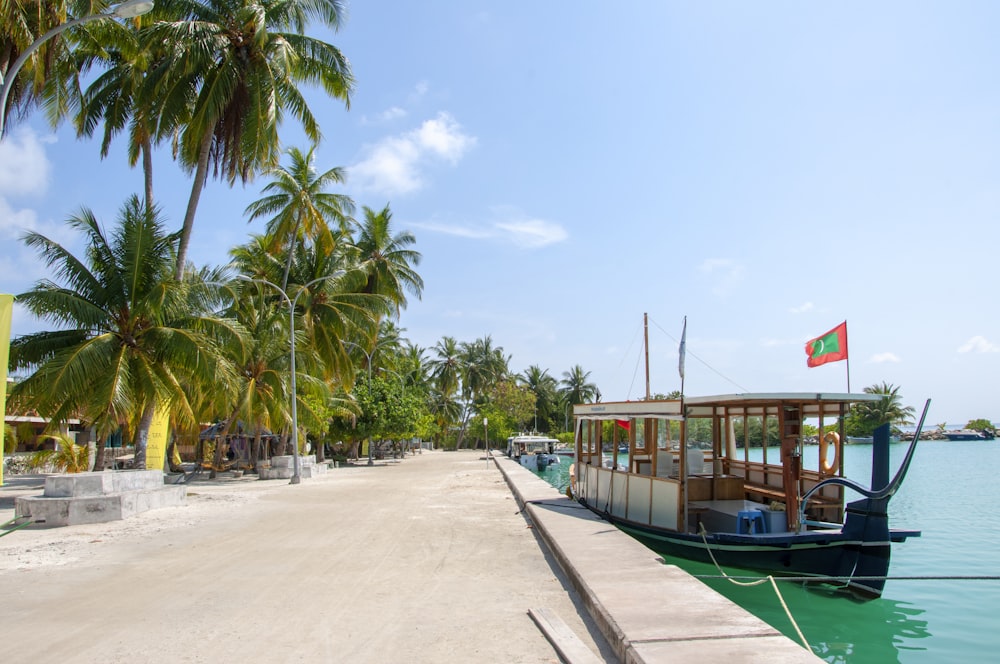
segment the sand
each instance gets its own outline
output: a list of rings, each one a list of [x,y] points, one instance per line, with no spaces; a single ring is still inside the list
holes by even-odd
[[[477,452],[426,452],[398,462],[344,467],[293,486],[284,480],[258,481],[255,477],[200,479],[190,485],[186,506],[150,511],[123,521],[57,528],[30,527],[0,538],[0,625],[6,635],[4,661],[59,662],[558,662],[555,652],[527,615],[529,608],[552,608],[601,659],[615,660],[574,592],[517,507],[498,470]],[[0,492],[0,522],[13,517],[13,495],[40,495],[42,479],[10,477]]]

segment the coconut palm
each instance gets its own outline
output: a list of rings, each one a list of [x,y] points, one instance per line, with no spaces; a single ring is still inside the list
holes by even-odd
[[[498,382],[505,379],[510,375],[509,366],[510,357],[504,355],[502,347],[494,347],[492,337],[488,335],[471,343],[461,343],[461,363],[462,397],[465,406],[457,445],[461,447],[468,424],[475,410],[485,403],[486,396]]]
[[[165,404],[187,421],[196,419],[184,388],[188,383],[222,384],[228,364],[218,361],[218,352],[208,330],[225,328],[225,322],[190,311],[183,284],[169,278],[179,235],[166,233],[156,210],[147,210],[134,195],[122,207],[117,225],[109,236],[88,209],[67,221],[71,230],[84,234],[87,244],[83,259],[41,234],[28,232],[23,241],[36,250],[57,281],[41,280],[29,291],[18,296],[19,302],[38,318],[55,324],[58,329],[24,335],[11,342],[11,369],[34,371],[14,388],[15,398],[57,423],[76,416],[95,424],[100,439],[120,427],[135,432],[136,466],[144,467],[146,437],[155,406]]]
[[[405,231],[394,235],[391,227],[392,215],[388,206],[377,212],[367,206],[363,207],[363,216],[355,246],[359,254],[359,263],[369,277],[365,292],[387,296],[393,302],[398,317],[400,310],[407,305],[407,292],[420,299],[423,289],[423,280],[414,268],[420,263],[421,254],[409,247],[415,243],[415,236]]]
[[[167,45],[163,58],[150,70],[146,89],[158,102],[156,134],[177,130],[177,155],[194,174],[178,251],[177,274],[183,269],[200,195],[210,170],[230,183],[248,181],[257,171],[278,165],[280,146],[278,130],[286,112],[299,120],[309,140],[316,144],[322,138],[318,122],[298,88],[299,84],[318,84],[327,94],[348,104],[354,81],[349,62],[335,46],[305,34],[306,27],[312,19],[335,31],[340,28],[345,12],[342,0],[158,0],[157,7],[164,18],[149,28],[147,45]]]
[[[430,360],[429,365],[431,376],[438,391],[446,397],[453,398],[460,386],[461,374],[461,350],[457,341],[454,337],[445,336],[435,344],[432,350],[435,356]]]
[[[852,435],[869,436],[879,425],[888,423],[897,427],[912,424],[912,419],[916,410],[910,406],[902,406],[899,387],[885,382],[863,388],[865,393],[883,395],[881,400],[874,402],[860,402],[852,405],[848,425],[848,430]]]
[[[134,167],[141,157],[144,177],[145,202],[148,208],[154,205],[152,153],[154,140],[164,136],[154,137],[154,121],[157,98],[143,93],[150,64],[158,54],[142,41],[137,22],[98,21],[80,29],[73,60],[68,63],[69,75],[77,81],[93,67],[102,69],[83,92],[71,88],[72,95],[68,101],[78,136],[92,137],[100,125],[103,129],[100,153],[102,159],[108,156],[112,139],[124,130],[128,132],[128,163]]]
[[[558,401],[557,382],[547,371],[542,369],[537,365],[532,365],[517,377],[519,382],[533,392],[536,398],[535,409],[535,428],[539,430],[539,421],[541,424],[541,431],[549,431],[552,417],[556,414]]]
[[[66,22],[70,15],[83,16],[89,14],[94,10],[93,3],[79,0],[45,0],[30,2],[11,0],[0,0],[0,81],[6,81],[9,69],[34,41],[52,28]],[[9,126],[12,121],[23,115],[44,98],[46,85],[54,90],[62,80],[52,80],[59,62],[67,57],[69,50],[69,33],[63,33],[40,45],[11,83],[5,109],[4,124]],[[0,128],[0,133],[5,133],[6,127]]]
[[[288,284],[288,276],[294,253],[293,248],[300,239],[311,239],[331,248],[336,243],[330,225],[334,223],[340,234],[348,233],[354,208],[353,200],[348,196],[325,191],[328,186],[345,182],[345,171],[339,167],[332,168],[317,176],[314,161],[315,145],[304,155],[300,149],[293,147],[286,151],[292,161],[287,168],[279,166],[266,171],[273,180],[263,188],[264,197],[250,204],[245,211],[249,221],[269,215],[266,232],[273,241],[272,253],[284,248],[287,254],[285,272],[281,283],[283,290]]]
[[[563,378],[560,382],[564,403],[571,405],[585,403],[599,398],[600,394],[596,384],[589,382],[590,372],[585,372],[580,365],[576,365],[570,370],[562,373]]]

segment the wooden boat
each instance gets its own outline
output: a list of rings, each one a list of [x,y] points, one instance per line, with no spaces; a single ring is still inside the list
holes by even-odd
[[[522,433],[507,439],[506,455],[519,461],[521,465],[532,470],[542,471],[560,464],[560,455],[555,453],[555,446],[559,444],[559,440],[538,435]]]
[[[913,441],[894,479],[889,478],[889,425],[878,428],[873,439],[871,487],[865,487],[844,477],[840,441],[845,439],[842,422],[852,403],[877,400],[880,394],[744,394],[575,405],[575,462],[572,491],[579,502],[659,552],[729,566],[807,577],[845,586],[866,599],[881,596],[888,571],[891,545],[920,535],[919,531],[888,528],[887,506],[909,467],[918,436]],[[602,460],[602,446],[628,442],[628,461],[624,470],[606,467]],[[750,461],[747,442],[762,443],[779,447],[778,459],[765,445],[762,461]],[[819,428],[820,445],[805,447],[803,431],[806,423]],[[845,505],[846,487],[864,496]],[[805,453],[819,454],[818,462],[803,464]]]

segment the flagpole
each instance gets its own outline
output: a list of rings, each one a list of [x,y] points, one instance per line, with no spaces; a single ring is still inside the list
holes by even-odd
[[[847,392],[850,393],[850,353],[848,352],[846,360],[847,387]],[[847,323],[846,318],[844,322],[845,330],[845,340],[849,339],[848,338],[847,331]]]
[[[681,340],[679,346],[679,355],[678,368],[681,381],[681,397],[683,398],[684,393],[685,371],[686,339],[686,316],[684,316]]]

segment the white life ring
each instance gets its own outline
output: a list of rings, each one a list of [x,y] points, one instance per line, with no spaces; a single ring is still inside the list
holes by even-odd
[[[836,474],[839,468],[840,455],[841,451],[841,440],[838,433],[831,431],[823,435],[820,441],[820,448],[819,452],[820,458],[820,466],[823,472],[827,474]],[[832,445],[834,452],[832,461],[828,459],[829,445]]]

